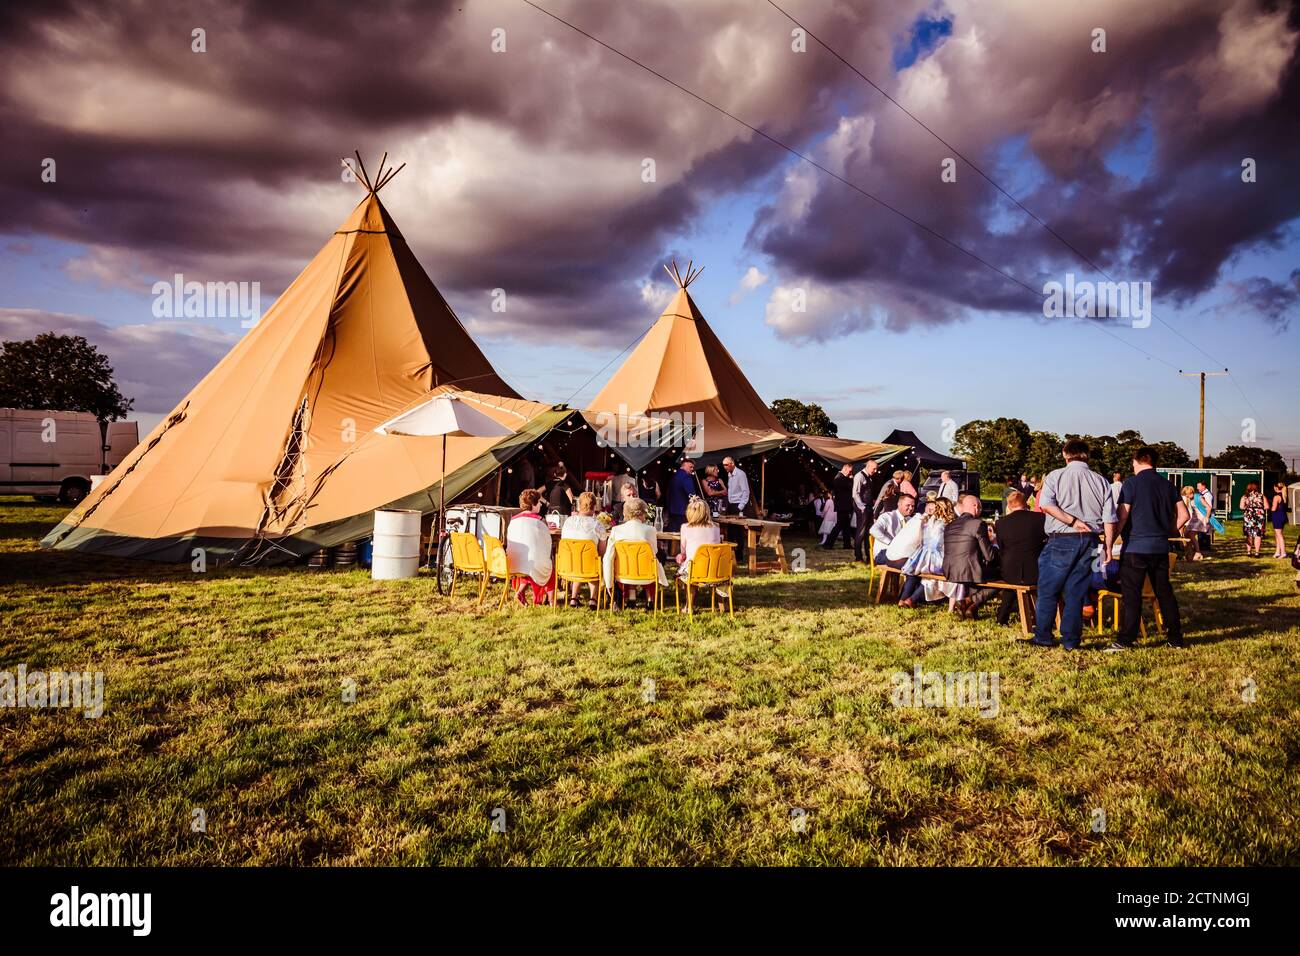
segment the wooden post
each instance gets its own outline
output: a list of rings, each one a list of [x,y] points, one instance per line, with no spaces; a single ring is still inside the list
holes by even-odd
[[[1205,402],[1206,380],[1207,376],[1219,376],[1228,374],[1228,368],[1221,371],[1209,372],[1205,371],[1195,372],[1184,372],[1180,370],[1180,375],[1187,377],[1199,377],[1200,387],[1198,448],[1198,468],[1202,470],[1205,466],[1204,442],[1205,424]]]
[[[766,455],[761,458],[760,483],[760,501],[759,512],[760,516],[765,516],[766,512],[765,507],[765,485]]]
[[[1206,376],[1204,372],[1200,372],[1200,379],[1199,423],[1198,440],[1198,468],[1204,468],[1204,435],[1205,413],[1205,384]]]

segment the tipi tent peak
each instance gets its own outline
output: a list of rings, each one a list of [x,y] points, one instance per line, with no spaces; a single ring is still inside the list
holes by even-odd
[[[673,278],[679,289],[684,290],[705,270],[702,265],[697,271],[693,266],[693,260],[689,261],[685,277],[683,277],[679,270],[675,260],[671,260],[670,264],[664,264],[665,271]]]
[[[395,168],[386,168],[387,154],[386,150],[381,158],[377,175],[373,181],[369,178],[359,151],[354,151],[357,161],[357,168],[347,164],[359,183],[365,187],[368,193],[373,195],[380,190],[406,166],[405,162]]]

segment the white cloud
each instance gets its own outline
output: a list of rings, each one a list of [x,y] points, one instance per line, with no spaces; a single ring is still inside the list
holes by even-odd
[[[768,282],[769,276],[762,272],[755,266],[751,265],[742,276],[728,301],[734,305],[740,301],[750,292]]]

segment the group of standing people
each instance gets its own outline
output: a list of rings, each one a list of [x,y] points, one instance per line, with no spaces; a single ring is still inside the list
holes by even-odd
[[[1030,511],[1023,486],[1008,489],[1004,513],[992,530],[980,518],[981,501],[973,495],[959,495],[955,504],[946,497],[931,493],[916,515],[918,501],[911,495],[900,495],[897,507],[879,516],[871,527],[876,563],[901,570],[905,578],[899,604],[906,607],[944,598],[960,617],[972,617],[998,590],[984,585],[991,581],[1037,586],[1037,604],[1031,645],[1057,647],[1057,616],[1059,607],[1059,645],[1070,651],[1080,647],[1085,606],[1099,588],[1119,588],[1123,598],[1117,637],[1106,651],[1123,651],[1133,646],[1139,633],[1143,591],[1148,581],[1164,618],[1167,646],[1184,647],[1179,608],[1169,578],[1170,539],[1184,534],[1193,513],[1176,488],[1156,472],[1157,452],[1149,446],[1133,454],[1131,478],[1110,482],[1089,467],[1089,445],[1073,438],[1062,446],[1063,465],[1032,486],[1036,507]],[[1005,588],[998,623],[1007,623],[1014,607],[1013,593]],[[1113,561],[1117,540],[1122,540],[1118,562]],[[942,580],[923,578],[925,574],[942,575]]]
[[[1243,516],[1243,534],[1247,544],[1247,554],[1254,557],[1260,557],[1266,518],[1273,532],[1275,541],[1275,551],[1272,557],[1276,559],[1285,559],[1289,557],[1286,551],[1285,534],[1289,512],[1285,483],[1277,482],[1273,487],[1271,496],[1266,497],[1255,483],[1250,483],[1238,503]]]
[[[666,508],[665,531],[678,533],[688,521],[688,509],[692,499],[700,499],[712,517],[731,516],[757,517],[757,510],[754,504],[748,475],[738,467],[734,458],[729,456],[723,458],[721,472],[715,464],[706,466],[702,477],[697,474],[697,464],[687,457],[672,475],[664,504]],[[747,536],[742,528],[728,525],[726,529],[728,538],[737,544],[737,561],[744,561],[747,557]]]

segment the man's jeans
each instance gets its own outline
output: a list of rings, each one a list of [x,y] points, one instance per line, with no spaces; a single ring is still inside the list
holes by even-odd
[[[1098,546],[1096,535],[1088,533],[1050,534],[1039,559],[1035,638],[1040,643],[1054,642],[1054,629],[1058,599],[1062,600],[1061,619],[1061,642],[1068,649],[1078,648],[1082,635],[1082,610],[1090,584],[1093,558]]]

